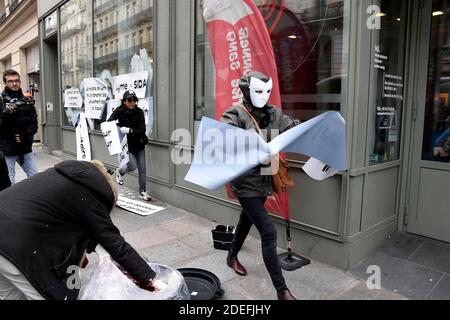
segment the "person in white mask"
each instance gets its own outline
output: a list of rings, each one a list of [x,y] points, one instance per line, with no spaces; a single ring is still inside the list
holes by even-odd
[[[296,300],[288,288],[282,273],[276,249],[277,245],[277,232],[264,206],[266,200],[273,192],[271,175],[262,175],[262,170],[265,166],[261,165],[252,169],[231,182],[231,190],[242,206],[242,211],[227,258],[227,264],[239,275],[244,276],[248,273],[245,268],[239,261],[237,256],[252,226],[255,225],[261,237],[263,259],[277,293],[278,299],[283,300]],[[239,86],[243,94],[243,105],[235,106],[225,112],[222,116],[221,121],[241,128],[258,132],[262,130],[267,131],[266,141],[271,142],[271,130],[279,130],[280,134],[299,124],[301,122],[285,115],[278,109],[268,103],[272,91],[273,83],[271,78],[257,71],[251,71],[240,78]]]

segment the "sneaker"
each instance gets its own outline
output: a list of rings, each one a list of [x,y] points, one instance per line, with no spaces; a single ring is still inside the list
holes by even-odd
[[[150,195],[147,192],[143,191],[145,192],[140,192],[139,196],[139,200],[140,199],[147,201],[151,201],[152,199]]]
[[[115,175],[116,181],[119,185],[123,185],[124,183],[123,176],[120,174],[119,169],[116,169]]]

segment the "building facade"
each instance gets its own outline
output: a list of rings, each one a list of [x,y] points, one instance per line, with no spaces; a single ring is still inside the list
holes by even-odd
[[[40,141],[42,136],[42,109],[40,93],[40,74],[39,41],[37,6],[37,0],[18,0],[14,1],[8,0],[0,0],[0,72],[2,73],[8,69],[13,69],[20,73],[22,81],[22,88],[24,92],[29,91],[33,94],[37,102],[36,108],[39,118],[39,130],[34,139]],[[3,81],[0,81],[0,87],[3,91],[4,86]]]
[[[445,146],[450,130],[450,114],[448,77],[450,72],[447,47],[450,43],[450,7],[446,0],[397,0],[301,0],[271,1],[255,0],[266,22],[271,38],[278,70],[283,110],[295,118],[306,121],[326,111],[339,111],[346,120],[349,170],[322,182],[313,181],[301,170],[307,158],[294,154],[287,154],[297,186],[289,193],[294,251],[345,269],[351,268],[396,229],[450,242],[450,210],[443,200],[450,189],[450,157]],[[184,181],[189,165],[175,165],[171,160],[173,154],[193,153],[194,139],[180,143],[172,133],[176,129],[187,129],[194,138],[202,116],[215,117],[214,67],[200,0],[153,1],[149,0],[70,0],[66,1],[38,1],[38,9],[43,91],[43,103],[46,107],[46,144],[50,150],[60,149],[68,160],[76,157],[75,129],[71,126],[74,110],[64,104],[64,89],[82,87],[82,79],[92,77],[107,78],[131,72],[136,55],[153,76],[149,92],[154,103],[152,112],[154,123],[147,152],[147,172],[151,194],[162,200],[223,224],[236,225],[240,208],[235,201],[228,199],[225,188],[212,193]],[[90,133],[93,156],[116,168],[117,160],[109,155],[96,120]],[[279,234],[279,246],[286,246],[284,221],[274,215]],[[137,175],[126,181],[136,186]]]

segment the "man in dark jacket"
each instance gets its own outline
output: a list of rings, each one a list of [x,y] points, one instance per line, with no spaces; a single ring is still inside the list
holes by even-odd
[[[46,171],[19,183],[0,193],[0,299],[77,299],[79,289],[72,289],[67,283],[70,277],[69,267],[79,266],[86,252],[90,253],[99,244],[135,279],[145,288],[160,290],[160,281],[154,279],[155,273],[144,260],[124,239],[109,217],[117,196],[115,185],[102,163],[94,160],[89,162],[65,161]]]
[[[7,70],[3,76],[5,86],[0,103],[0,149],[4,154],[8,167],[11,183],[15,184],[15,164],[17,161],[29,178],[39,172],[32,151],[32,146],[38,127],[34,99],[24,96],[21,87],[20,75],[15,70]]]
[[[7,165],[4,157],[1,151],[0,152],[0,191],[1,191],[7,188],[11,185],[10,179],[9,178]]]
[[[115,110],[108,120],[109,121],[117,121],[117,123],[120,128],[121,133],[127,135],[130,160],[127,166],[125,166],[116,170],[116,180],[118,184],[123,185],[123,176],[128,173],[138,169],[139,179],[139,198],[148,201],[153,200],[146,190],[146,167],[145,146],[148,142],[148,139],[145,134],[146,129],[145,124],[144,111],[138,107],[138,99],[136,93],[133,91],[129,90],[124,93],[121,105]]]

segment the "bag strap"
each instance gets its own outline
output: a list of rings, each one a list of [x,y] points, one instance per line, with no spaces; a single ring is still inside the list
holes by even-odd
[[[241,105],[240,106],[249,116],[253,122],[257,130],[259,135],[261,135],[264,139],[264,136],[261,129],[260,128],[260,127],[258,123],[254,117],[245,106]]]

